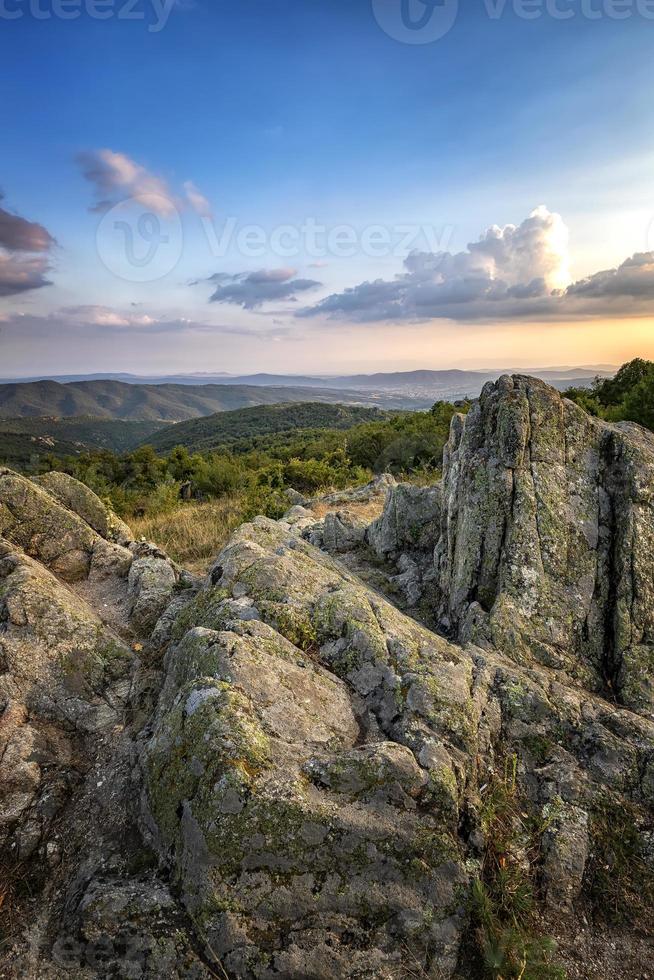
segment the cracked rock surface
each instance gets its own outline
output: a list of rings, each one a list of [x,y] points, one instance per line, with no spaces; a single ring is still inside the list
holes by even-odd
[[[592,418],[539,381],[518,376],[487,386],[467,417],[454,417],[440,484],[420,489],[384,479],[385,509],[369,526],[347,512],[348,494],[321,499],[320,517],[307,501],[276,522],[260,516],[237,530],[200,584],[150,544],[136,543],[96,497],[54,474],[37,485],[7,470],[0,471],[0,833],[2,867],[33,876],[35,901],[24,901],[24,919],[0,957],[0,976],[36,978],[339,978],[460,980],[481,975],[471,955],[471,891],[483,872],[488,788],[511,759],[530,820],[541,829],[532,868],[541,908],[574,944],[574,930],[585,935],[586,977],[640,977],[653,923],[631,921],[615,936],[587,922],[598,850],[597,817],[609,804],[629,814],[629,840],[642,856],[643,874],[653,873],[654,729],[652,694],[654,627],[654,436],[633,425],[609,425]],[[377,484],[352,492],[358,505],[379,493]],[[393,601],[399,589],[411,616]]]

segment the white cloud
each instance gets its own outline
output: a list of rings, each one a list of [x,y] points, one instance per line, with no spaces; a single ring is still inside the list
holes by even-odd
[[[84,176],[94,187],[96,198],[92,211],[103,212],[129,198],[149,211],[166,218],[171,216],[189,206],[202,217],[211,217],[211,204],[191,181],[186,181],[183,186],[183,196],[173,192],[164,178],[152,173],[125,154],[105,148],[79,154],[77,159]]]
[[[654,253],[637,254],[616,269],[602,271],[576,283],[571,283],[567,229],[561,217],[540,206],[519,226],[491,227],[463,252],[412,252],[404,261],[404,271],[392,280],[369,281],[329,296],[313,306],[299,311],[297,315],[306,317],[323,315],[363,322],[421,320],[442,318],[461,321],[514,319],[518,318],[559,319],[609,315],[641,315],[654,312]]]
[[[192,181],[187,181],[183,185],[187,200],[193,209],[200,217],[207,218],[212,218],[213,214],[211,205],[209,201],[198,189]]]
[[[105,211],[121,201],[130,198],[148,210],[165,217],[173,215],[178,209],[177,203],[165,180],[153,174],[124,154],[107,148],[79,154],[78,160],[85,178],[94,186],[97,200],[92,210],[100,212]]]
[[[61,308],[46,314],[11,312],[3,315],[0,319],[3,325],[3,335],[6,339],[11,335],[32,341],[43,339],[52,341],[55,336],[88,340],[113,334],[124,336],[128,335],[185,334],[207,334],[261,338],[284,335],[286,331],[280,328],[257,330],[248,326],[217,324],[185,317],[166,315],[158,316],[99,305],[79,305]]]

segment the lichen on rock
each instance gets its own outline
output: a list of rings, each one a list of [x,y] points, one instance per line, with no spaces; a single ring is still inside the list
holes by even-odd
[[[592,418],[540,382],[515,375],[488,386],[466,416],[454,416],[440,484],[418,489],[384,477],[363,488],[320,498],[320,516],[298,502],[279,522],[259,517],[237,529],[201,583],[147,542],[129,542],[91,492],[54,473],[37,484],[5,469],[0,472],[0,842],[2,866],[28,868],[42,914],[10,948],[9,976],[200,980],[210,976],[262,980],[289,977],[390,979],[477,976],[473,946],[503,901],[508,939],[538,950],[538,913],[603,940],[606,912],[597,906],[603,890],[620,913],[621,942],[650,927],[654,893],[651,828],[654,797],[653,643],[654,437],[633,425],[611,425]],[[355,495],[376,513],[386,491],[385,511],[368,527],[346,508]],[[533,907],[529,913],[510,905],[511,893]]]

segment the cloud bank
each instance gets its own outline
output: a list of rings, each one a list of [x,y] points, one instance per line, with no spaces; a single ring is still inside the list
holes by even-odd
[[[6,210],[0,206],[0,298],[15,295],[51,284],[47,276],[50,266],[50,251],[56,244],[55,240],[43,225],[28,220],[19,215]],[[0,202],[5,198],[0,192]]]
[[[361,322],[396,321],[417,321],[442,318],[457,321],[524,319],[573,319],[593,316],[636,316],[654,312],[654,253],[638,253],[615,269],[601,271],[578,282],[571,283],[568,231],[561,217],[541,205],[521,225],[493,226],[461,253],[412,251],[404,261],[404,271],[393,279],[368,281],[328,296],[313,306],[301,310],[295,315],[303,317],[324,316]]]
[[[290,267],[232,274],[216,273],[207,280],[216,287],[210,298],[210,302],[226,303],[240,306],[245,309],[252,310],[267,302],[285,300],[297,302],[297,294],[319,287],[321,283],[311,279],[295,278],[298,271]]]
[[[11,336],[31,341],[43,340],[52,342],[53,338],[71,337],[88,340],[113,334],[118,336],[174,334],[183,335],[195,333],[258,338],[279,338],[291,333],[287,328],[257,329],[243,325],[232,325],[216,324],[184,317],[165,315],[155,315],[99,305],[78,305],[64,307],[46,314],[37,314],[12,312],[0,315],[0,330],[5,338]]]

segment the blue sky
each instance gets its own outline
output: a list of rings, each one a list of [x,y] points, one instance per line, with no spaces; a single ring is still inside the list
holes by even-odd
[[[647,232],[654,209],[653,19],[644,19],[634,1],[625,20],[608,15],[607,1],[558,0],[558,9],[574,11],[572,19],[522,18],[510,1],[495,20],[482,0],[466,3],[446,36],[429,44],[402,44],[381,30],[369,0],[246,3],[178,2],[160,31],[152,0],[134,2],[135,21],[118,17],[125,0],[108,1],[106,20],[94,20],[82,0],[77,20],[55,17],[51,0],[4,0],[0,8],[22,16],[0,20],[0,73],[3,95],[3,143],[0,177],[6,211],[42,225],[58,242],[48,253],[50,284],[0,296],[0,349],[8,374],[42,372],[53,362],[82,369],[195,370],[318,369],[329,349],[329,369],[384,366],[436,366],[476,356],[488,363],[509,328],[507,353],[528,362],[569,317],[571,338],[559,361],[579,356],[586,363],[622,355],[607,342],[607,323],[633,322],[634,345],[646,344],[650,268],[639,264],[637,289],[632,282],[619,303],[614,279],[606,307],[561,303],[556,310],[466,307],[453,317],[450,305],[399,303],[352,318],[337,298],[327,308],[320,303],[377,278],[388,283],[405,274],[404,253],[323,255],[317,268],[300,241],[292,255],[246,255],[234,242],[224,255],[213,254],[200,216],[186,201],[185,183],[191,181],[209,203],[218,230],[226,218],[263,228],[267,241],[279,225],[348,225],[358,237],[370,224],[389,229],[425,225],[433,229],[440,248],[457,255],[491,226],[520,225],[539,204],[561,215],[569,231],[570,283],[619,266],[631,255],[654,249]],[[184,247],[172,271],[154,281],[128,282],[98,257],[98,186],[84,174],[78,155],[110,150],[160,180],[181,213]],[[267,291],[249,293],[249,275],[264,271],[282,283],[319,282],[270,301]],[[588,317],[597,322],[605,356],[584,352]],[[509,288],[519,285],[515,255],[505,270]],[[234,277],[226,293],[207,280],[219,274]],[[424,252],[435,250],[419,232],[410,245]],[[255,296],[247,306],[215,297]],[[531,278],[544,278],[536,256]],[[583,15],[590,8],[603,14],[595,21]],[[494,284],[500,271],[484,269]],[[423,0],[410,0],[419,14]]]

